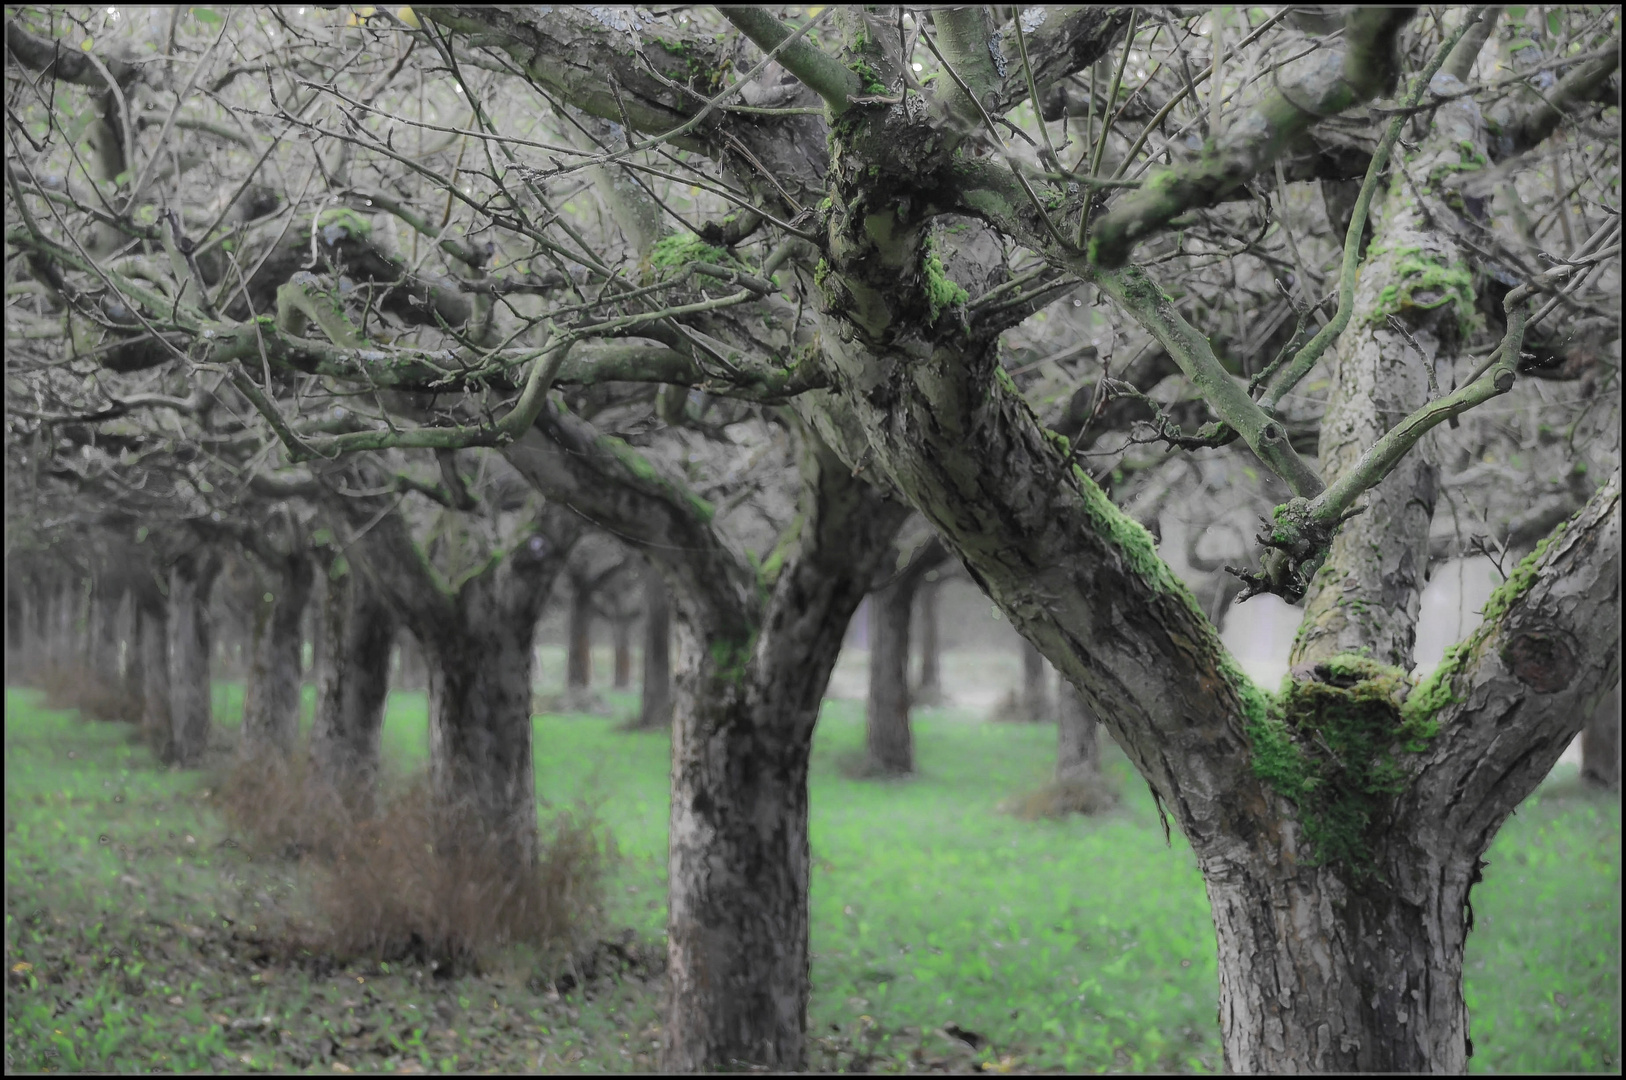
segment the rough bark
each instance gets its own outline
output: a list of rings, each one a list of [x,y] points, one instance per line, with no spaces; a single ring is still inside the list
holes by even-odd
[[[669,866],[668,964],[660,1068],[671,1073],[752,1065],[794,1070],[805,1064],[808,981],[807,765],[814,722],[846,627],[907,511],[858,479],[811,431],[801,430],[802,497],[799,529],[777,566],[761,575],[711,527],[711,513],[656,467],[629,464],[626,450],[573,417],[548,406],[533,430],[506,450],[506,458],[543,492],[614,528],[625,541],[644,547],[668,582],[678,629],[678,707],[674,711]]]
[[[1373,206],[1378,218],[1373,244],[1356,286],[1354,313],[1331,354],[1333,392],[1321,424],[1319,459],[1329,486],[1351,469],[1365,449],[1429,398],[1428,369],[1442,349],[1453,350],[1462,335],[1458,322],[1472,317],[1472,291],[1450,275],[1464,275],[1464,253],[1449,235],[1431,224],[1449,213],[1425,179],[1460,161],[1465,147],[1483,147],[1484,133],[1477,108],[1467,99],[1439,108],[1428,137],[1401,165],[1424,189],[1416,191],[1398,169],[1384,202]],[[1409,669],[1428,560],[1428,535],[1439,485],[1433,437],[1427,436],[1365,497],[1366,511],[1343,525],[1305,600],[1306,614],[1291,656],[1295,666],[1366,648],[1381,663]],[[1393,316],[1429,356],[1419,356],[1388,317]]]
[[[897,580],[869,595],[869,682],[866,706],[866,737],[867,771],[881,775],[906,775],[914,770],[907,668],[910,643],[910,620],[914,589],[911,582]]]
[[[1472,1052],[1461,982],[1464,941],[1473,921],[1467,895],[1497,828],[1553,767],[1592,706],[1619,677],[1619,473],[1568,527],[1522,570],[1523,576],[1493,604],[1485,624],[1447,657],[1436,680],[1411,692],[1442,704],[1433,717],[1440,727],[1420,759],[1408,765],[1405,785],[1368,834],[1375,869],[1365,880],[1352,880],[1345,867],[1313,866],[1292,812],[1223,855],[1200,852],[1220,942],[1221,995],[1227,1066],[1240,1071],[1463,1071]]]
[[[813,727],[849,620],[907,511],[881,498],[821,445],[804,455],[804,522],[800,550],[787,560],[770,597],[760,631],[745,640],[711,639],[703,654],[691,627],[680,623],[680,667],[691,708],[680,710],[674,720],[669,882],[669,970],[661,1065],[667,1071],[692,1071],[748,1063],[773,1069],[804,1068],[809,987],[807,773]]]
[[[218,554],[208,550],[181,555],[172,565],[169,582],[168,629],[168,658],[172,759],[184,766],[196,765],[207,747],[212,727],[210,662],[213,644],[209,595],[222,564]]]
[[[1227,1067],[1241,1071],[1463,1071],[1469,1048],[1461,987],[1464,909],[1479,853],[1465,838],[1399,824],[1399,803],[1378,797],[1368,808],[1373,819],[1359,833],[1370,867],[1333,863],[1307,835],[1314,808],[1282,804],[1280,823],[1239,852],[1201,860],[1218,934],[1222,1024]],[[1417,264],[1447,269],[1461,264],[1461,251],[1435,229],[1397,170],[1356,288],[1354,315],[1332,352],[1332,394],[1321,426],[1320,465],[1329,486],[1353,467],[1361,452],[1429,396],[1425,368],[1443,343],[1457,340],[1457,318],[1467,316],[1463,298],[1444,289],[1395,301]],[[1295,679],[1307,684],[1336,682],[1336,657],[1360,654],[1392,669],[1410,669],[1437,485],[1431,442],[1426,439],[1365,497],[1367,511],[1343,526],[1308,592],[1306,614],[1292,652]],[[1459,144],[1483,145],[1475,109],[1460,103],[1439,109],[1433,131],[1403,167],[1422,177],[1441,161],[1459,161]],[[1297,730],[1336,739],[1347,700],[1326,692],[1317,706],[1289,719]],[[1394,314],[1430,356],[1419,358],[1386,316]],[[1353,774],[1340,774],[1339,784],[1356,784]]]
[[[1613,690],[1592,710],[1581,733],[1581,779],[1588,785],[1610,791],[1619,791],[1621,787],[1621,686],[1617,683]]]
[[[267,751],[286,757],[292,753],[298,738],[302,672],[303,621],[313,582],[313,566],[309,558],[301,553],[275,560],[260,581],[264,588],[254,599],[247,678],[245,687],[240,752],[251,758]]]
[[[392,609],[364,575],[349,569],[337,578],[329,577],[320,615],[322,649],[313,658],[317,688],[317,701],[309,753],[316,772],[336,790],[367,805],[378,773],[380,737],[388,691],[391,650],[397,636],[397,619]]]
[[[639,728],[657,728],[670,726],[672,720],[673,694],[671,655],[671,612],[667,588],[658,571],[651,568],[644,571],[644,643],[640,710],[637,724]]]

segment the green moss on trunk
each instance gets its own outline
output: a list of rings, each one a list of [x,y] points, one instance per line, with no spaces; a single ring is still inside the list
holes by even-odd
[[[1258,715],[1251,710],[1246,723],[1255,775],[1298,807],[1301,824],[1317,865],[1337,865],[1354,884],[1365,880],[1373,871],[1376,834],[1393,801],[1410,779],[1403,755],[1423,752],[1437,731],[1437,722],[1404,709],[1412,685],[1404,672],[1355,654],[1340,654],[1316,666],[1313,679],[1288,679],[1279,698]]]

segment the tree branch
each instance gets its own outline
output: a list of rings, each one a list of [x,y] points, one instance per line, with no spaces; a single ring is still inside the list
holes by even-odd
[[[858,74],[807,41],[795,41],[779,52],[778,59],[783,66],[824,100],[832,117],[839,116],[849,108],[849,98],[860,93],[864,86]],[[761,7],[724,8],[722,14],[765,53],[772,53],[798,32]]]
[[[1187,210],[1215,205],[1226,194],[1269,165],[1295,137],[1323,118],[1337,114],[1374,97],[1385,86],[1393,71],[1395,35],[1411,16],[1412,9],[1354,8],[1348,18],[1344,52],[1327,51],[1308,58],[1296,67],[1296,79],[1278,86],[1213,142],[1202,159],[1156,172],[1139,191],[1124,196],[1092,229],[1089,244],[1091,263],[1107,268],[1123,266],[1136,242],[1165,228],[1169,222]]]

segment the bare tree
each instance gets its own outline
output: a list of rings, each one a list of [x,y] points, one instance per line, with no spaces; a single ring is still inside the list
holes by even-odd
[[[318,481],[346,454],[494,449],[530,486],[649,556],[669,585],[679,642],[663,1068],[802,1067],[807,1052],[806,762],[812,727],[843,628],[911,507],[1113,736],[1198,853],[1217,925],[1225,1064],[1235,1070],[1461,1071],[1471,1050],[1461,984],[1468,895],[1487,844],[1619,677],[1618,208],[1618,34],[1611,9],[1575,6],[1515,29],[1516,9],[1307,11],[839,8],[786,20],[766,9],[422,8],[358,18],[249,10],[175,40],[195,64],[137,62],[154,37],[138,18],[91,53],[54,45],[79,12],[8,15],[8,284],[8,427],[16,442],[77,428],[111,483],[133,474],[102,440],[158,437],[152,416],[191,418],[196,446],[243,445],[255,471]],[[1162,558],[1137,506],[1200,490],[1185,461],[1226,464],[1225,500],[1269,507],[1235,600],[1270,591],[1306,609],[1284,692],[1267,695],[1238,671],[1202,605]],[[1529,442],[1506,466],[1533,490],[1549,458],[1584,467],[1569,517],[1508,573],[1478,628],[1426,679],[1413,678],[1413,637],[1442,500],[1485,512],[1453,535],[1493,545],[1514,522],[1466,478],[1464,455]],[[425,556],[387,513],[361,542],[389,547],[396,603],[432,655],[432,697],[474,653],[430,640],[474,611],[411,577]],[[170,581],[171,643],[190,642],[199,568],[184,555]],[[1573,409],[1548,393],[1572,382],[1593,388]],[[1540,417],[1564,413],[1568,431],[1542,442]],[[63,126],[67,102],[89,117],[83,132]],[[51,468],[86,472],[53,443]]]

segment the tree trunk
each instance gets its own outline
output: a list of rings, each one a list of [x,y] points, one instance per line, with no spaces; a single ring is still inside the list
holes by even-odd
[[[656,570],[646,569],[644,573],[644,648],[640,711],[637,726],[644,729],[668,727],[672,723],[673,693],[671,656],[671,607],[666,585]]]
[[[86,654],[87,664],[86,676],[97,684],[98,688],[112,689],[118,686],[118,638],[117,615],[119,600],[112,583],[99,577],[93,579],[87,602]]]
[[[1617,683],[1613,690],[1603,698],[1592,712],[1580,736],[1582,761],[1580,773],[1583,783],[1609,791],[1619,791],[1621,787],[1621,685]]]
[[[914,698],[917,703],[927,706],[941,705],[944,699],[941,681],[941,653],[938,620],[939,581],[927,581],[919,592],[918,622],[920,629],[920,676]]]
[[[213,641],[208,597],[220,568],[220,559],[212,551],[182,555],[171,568],[168,622],[172,752],[177,764],[196,765],[206,748],[212,725],[210,663]]]
[[[1094,712],[1070,683],[1062,679],[1058,693],[1057,711],[1058,723],[1058,748],[1055,779],[1060,784],[1097,782],[1100,778],[1101,760],[1099,723]]]
[[[772,587],[758,630],[680,621],[684,702],[674,718],[669,868],[668,973],[660,1068],[670,1073],[754,1066],[793,1071],[805,1068],[809,963],[807,773],[815,721],[852,615],[872,583],[908,510],[865,485],[809,432],[799,460],[803,478],[801,536]]]
[[[571,690],[584,690],[592,684],[591,633],[592,611],[592,594],[577,578],[572,583],[568,622],[567,663],[567,688]]]
[[[60,585],[56,592],[51,649],[48,653],[50,662],[55,665],[69,665],[79,658],[82,649],[81,630],[82,623],[80,609],[83,598],[78,577],[71,577]]]
[[[1295,828],[1279,832],[1280,851],[1201,860],[1218,938],[1222,1033],[1226,1071],[1283,1074],[1318,1072],[1464,1073],[1471,1050],[1461,982],[1468,890],[1477,875],[1471,856],[1442,858],[1401,841],[1388,850],[1383,872],[1390,884],[1366,892],[1350,888],[1333,871],[1306,868]]]
[[[534,631],[540,607],[564,558],[543,548],[534,556],[522,548],[503,564],[506,574],[487,573],[466,583],[459,594],[457,623],[426,636],[425,649],[429,663],[430,771],[432,789],[441,808],[474,818],[489,836],[498,837],[517,867],[530,867],[537,854],[537,805],[533,766],[531,700]]]
[[[126,719],[140,726],[144,724],[145,713],[144,702],[145,697],[144,632],[137,589],[126,591],[122,622],[126,629],[123,667],[120,677],[121,694],[125,703]]]
[[[809,960],[807,772],[811,731],[818,707],[807,703],[771,702],[760,695],[760,681],[720,672],[708,657],[699,662],[710,670],[689,681],[691,707],[679,710],[674,725],[669,864],[668,967],[659,1069],[673,1074],[754,1066],[795,1071],[804,1067]],[[697,645],[683,632],[683,651],[692,655]]]
[[[264,590],[256,596],[252,616],[252,635],[249,648],[250,659],[244,695],[240,751],[250,759],[268,750],[285,757],[291,754],[298,739],[301,689],[302,624],[313,581],[313,567],[309,558],[297,553],[263,576]]]
[[[752,1065],[791,1072],[805,1067],[809,965],[808,916],[807,764],[814,723],[847,627],[908,512],[870,487],[807,426],[797,422],[801,487],[795,532],[780,539],[780,557],[759,568],[743,559],[681,485],[649,465],[635,469],[584,422],[545,403],[534,429],[504,449],[504,457],[544,494],[614,528],[626,539],[644,546],[666,580],[679,630],[679,704],[673,711],[669,857],[668,960],[659,1069],[677,1073]]]
[[[317,704],[309,753],[316,772],[343,795],[354,796],[357,805],[368,806],[379,765],[380,736],[389,685],[391,650],[397,636],[397,617],[366,577],[351,569],[336,579],[329,578],[322,606],[319,639],[324,648],[312,658],[317,682]]]
[[[912,738],[909,713],[910,699],[907,681],[913,582],[900,580],[869,594],[869,684],[866,708],[867,772],[884,775],[904,775],[913,772]]]
[[[451,591],[433,574],[398,511],[357,499],[332,504],[356,526],[368,525],[349,547],[354,567],[364,573],[422,644],[429,668],[430,785],[446,833],[438,843],[455,848],[470,825],[483,834],[480,844],[495,844],[506,863],[520,872],[534,865],[538,849],[536,795],[532,753],[531,684],[534,632],[542,606],[580,531],[575,519],[562,508],[544,510],[539,530]]]
[[[137,665],[142,673],[143,695],[141,701],[142,726],[146,737],[159,761],[167,763],[174,760],[174,752],[169,667],[168,604],[155,588],[150,596],[144,596],[138,606],[140,653]]]
[[[1020,710],[1024,719],[1036,722],[1049,719],[1052,715],[1046,676],[1046,664],[1043,656],[1036,647],[1024,638],[1021,642],[1023,681],[1020,700]]]
[[[628,618],[617,618],[612,623],[614,651],[613,687],[621,691],[631,686],[631,669],[632,665],[631,648],[632,620]]]

